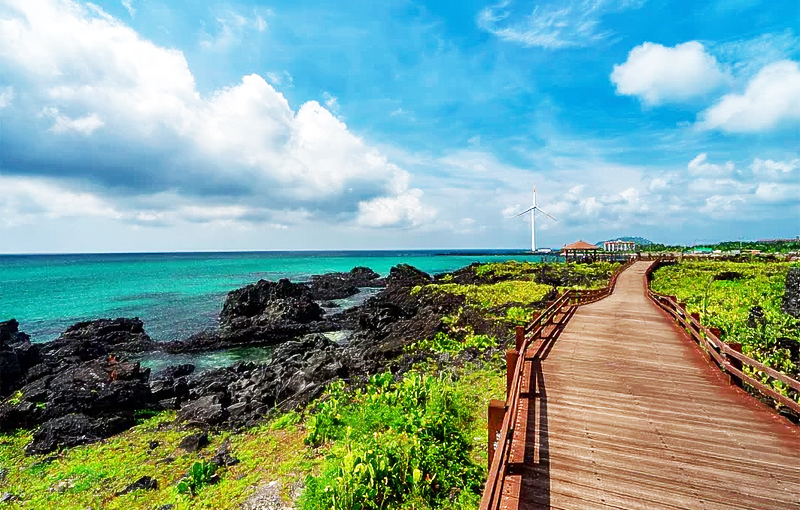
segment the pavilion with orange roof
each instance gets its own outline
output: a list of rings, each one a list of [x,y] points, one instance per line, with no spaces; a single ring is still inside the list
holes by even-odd
[[[568,262],[572,257],[572,260],[597,260],[597,252],[601,250],[601,248],[595,245],[593,245],[582,240],[577,241],[577,242],[564,246],[562,250],[562,256],[563,254]]]

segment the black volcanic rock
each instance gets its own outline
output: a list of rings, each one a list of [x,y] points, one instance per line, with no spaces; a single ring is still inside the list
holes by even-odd
[[[789,270],[786,277],[784,294],[782,300],[781,310],[786,313],[800,319],[800,267],[789,268]]]
[[[141,369],[138,363],[126,363],[104,358],[64,365],[57,370],[29,382],[19,390],[19,399],[9,400],[0,405],[0,431],[8,431],[21,427],[29,428],[42,423],[74,414],[80,414],[92,417],[115,415],[122,412],[132,412],[147,406],[152,398],[148,383],[149,369]],[[56,428],[51,431],[53,435],[62,428]]]
[[[133,425],[132,412],[138,409],[176,409],[178,421],[189,426],[237,428],[253,426],[274,408],[289,410],[306,404],[321,394],[327,384],[338,379],[355,380],[395,366],[400,371],[416,353],[408,353],[406,347],[419,339],[430,338],[445,328],[441,317],[457,313],[478,333],[492,328],[465,312],[465,297],[433,291],[425,286],[433,281],[430,275],[404,263],[393,268],[386,280],[364,267],[317,281],[338,282],[325,288],[339,292],[343,286],[386,286],[364,304],[324,318],[311,286],[282,280],[277,282],[260,281],[229,293],[220,316],[220,328],[197,334],[179,342],[152,343],[138,318],[83,322],[69,328],[57,340],[44,345],[35,364],[19,371],[20,397],[0,403],[0,431],[41,426],[28,452],[36,453],[101,439]],[[243,345],[275,345],[270,363],[239,362],[231,366],[196,373],[192,364],[169,367],[150,378],[149,370],[125,361],[125,354],[145,347],[166,352],[190,352],[214,350]],[[3,352],[11,350],[10,338],[20,346],[25,343],[13,323],[0,330]],[[317,332],[348,329],[348,342],[341,346]]]
[[[143,352],[155,349],[155,344],[145,332],[143,322],[137,318],[117,318],[115,319],[101,319],[76,323],[68,328],[55,340],[44,345],[42,351],[44,355],[59,359],[76,358],[85,361],[103,356],[107,354],[121,352]]]
[[[0,398],[7,396],[22,386],[23,380],[30,368],[37,364],[40,360],[40,351],[39,346],[31,344],[29,335],[19,331],[19,323],[14,319],[0,323]]]
[[[313,296],[311,290],[306,285],[293,283],[286,279],[282,279],[277,282],[267,281],[262,279],[255,283],[230,292],[225,301],[220,316],[220,323],[225,327],[236,328],[236,322],[245,319],[264,318],[268,320],[290,320],[305,323],[320,319],[322,315],[321,310],[316,309],[312,306],[306,306],[309,302],[313,303]]]
[[[380,275],[369,268],[363,267],[355,267],[350,272],[334,273],[312,276],[309,285],[314,299],[324,301],[347,298],[358,293],[360,287],[377,287],[385,285],[385,281],[380,280]]]
[[[69,414],[52,420],[43,424],[33,435],[33,440],[25,448],[26,455],[43,454],[61,448],[93,443],[128,429],[136,423],[132,415],[117,415],[106,417],[92,418],[83,414]]]
[[[192,336],[184,340],[160,344],[160,348],[168,352],[187,352],[220,349],[244,345],[273,345],[310,332],[322,320],[324,311],[314,300],[312,292],[307,285],[293,283],[286,279],[282,279],[277,282],[262,280],[228,293],[220,315],[220,329],[207,331]]]

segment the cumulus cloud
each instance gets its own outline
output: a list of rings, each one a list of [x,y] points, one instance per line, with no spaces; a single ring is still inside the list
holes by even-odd
[[[27,91],[25,98],[4,108],[4,136],[0,143],[0,163],[5,173],[31,177],[46,176],[72,182],[92,182],[98,195],[121,202],[128,196],[170,196],[172,200],[155,200],[146,211],[151,217],[180,206],[189,217],[206,218],[186,212],[193,201],[220,218],[258,219],[265,223],[281,211],[307,211],[310,217],[347,219],[361,223],[362,211],[377,211],[375,225],[415,226],[432,217],[431,209],[422,204],[422,191],[410,188],[410,175],[353,133],[327,109],[313,100],[294,110],[283,95],[259,75],[244,76],[241,82],[201,97],[183,53],[157,46],[95,6],[83,6],[70,0],[12,0],[0,16],[0,74]],[[126,208],[136,207],[135,202],[126,202]]]
[[[638,97],[644,104],[653,105],[684,102],[703,96],[717,89],[729,79],[715,58],[707,53],[703,45],[696,40],[671,47],[666,47],[659,44],[647,42],[631,50],[626,61],[622,64],[614,66],[610,78],[618,94]]]
[[[358,224],[365,227],[390,227],[419,226],[433,219],[436,213],[435,209],[425,206],[421,200],[422,192],[418,190],[412,190],[394,197],[379,197],[359,204]]]
[[[640,0],[616,1],[607,0],[557,1],[537,3],[532,13],[516,11],[511,0],[504,0],[499,3],[486,7],[479,12],[476,22],[479,27],[503,40],[531,47],[541,47],[551,49],[586,46],[608,37],[610,32],[601,28],[600,21],[603,15],[607,13],[641,6],[645,2]]]
[[[800,122],[800,68],[797,62],[786,60],[766,65],[748,84],[742,94],[733,93],[725,95],[715,104],[698,115],[698,126],[702,129],[717,129],[728,132],[742,133],[767,131],[790,122]]]
[[[729,175],[733,172],[735,167],[734,163],[729,161],[722,165],[712,163],[708,162],[707,153],[701,153],[688,163],[687,167],[688,171],[691,175],[703,177],[716,177]]]

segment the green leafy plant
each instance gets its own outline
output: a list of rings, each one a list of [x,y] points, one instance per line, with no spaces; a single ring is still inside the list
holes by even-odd
[[[22,391],[20,390],[19,390],[15,392],[7,399],[7,403],[13,406],[17,405],[21,402],[23,395]]]
[[[526,308],[513,306],[506,310],[505,318],[509,321],[516,325],[527,325],[531,320],[532,312]]]
[[[212,462],[203,461],[194,463],[185,477],[178,483],[177,488],[178,492],[182,494],[188,494],[193,497],[201,488],[215,482],[216,478],[215,474],[218,466]]]
[[[397,382],[390,372],[370,377],[365,387],[350,394],[341,394],[336,398],[339,421],[330,424],[325,436],[341,438],[332,447],[319,475],[309,477],[298,507],[304,510],[339,509],[355,510],[405,508],[409,502],[416,501],[415,508],[433,508],[449,501],[452,495],[464,493],[458,498],[476,501],[481,488],[483,469],[470,458],[471,446],[464,434],[471,414],[471,405],[461,393],[454,391],[452,381],[445,376],[433,377],[410,372]],[[309,430],[310,444],[322,434],[318,426],[315,431]]]

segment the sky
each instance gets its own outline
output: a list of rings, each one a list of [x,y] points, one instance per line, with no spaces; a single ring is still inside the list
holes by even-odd
[[[534,185],[539,206],[558,221],[537,215],[537,246],[556,247],[581,239],[593,242],[629,235],[664,243],[698,244],[724,240],[796,237],[800,230],[800,3],[792,0],[605,0],[416,2],[403,0],[208,3],[183,0],[0,0],[0,253],[29,253],[482,248],[523,249],[530,246],[530,218],[513,216],[531,205]]]

